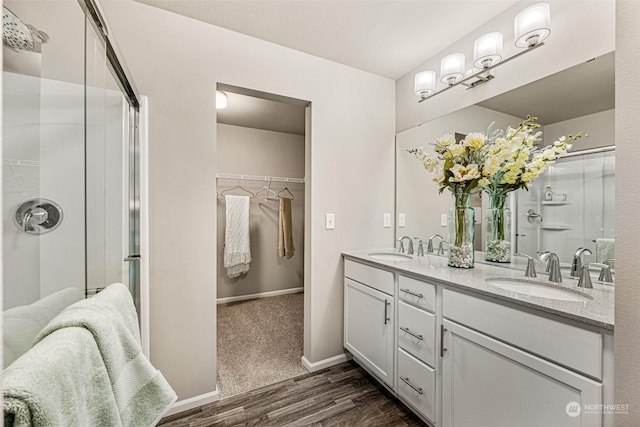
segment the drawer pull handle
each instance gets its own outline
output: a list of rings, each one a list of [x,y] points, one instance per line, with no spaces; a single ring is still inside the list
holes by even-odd
[[[410,335],[411,335],[419,340],[424,340],[423,336],[421,335],[419,335],[409,330],[409,328],[401,327],[400,326],[400,330],[401,330]]]
[[[444,353],[448,350],[444,347],[444,336],[446,331],[447,333],[447,329],[443,326],[445,325],[441,325],[440,338],[441,339],[440,356],[441,358],[444,357]]]
[[[388,317],[388,307],[390,303],[386,298],[385,300],[384,317],[384,325],[387,325],[388,321],[392,320]]]
[[[419,294],[411,291],[412,290],[406,289],[402,289],[401,287],[400,291],[401,291],[414,296],[421,299],[424,297],[423,294]]]
[[[404,382],[410,387],[415,390],[415,391],[421,395],[423,394],[423,388],[415,386],[416,385],[412,384],[408,377],[402,377],[401,375],[400,379]]]

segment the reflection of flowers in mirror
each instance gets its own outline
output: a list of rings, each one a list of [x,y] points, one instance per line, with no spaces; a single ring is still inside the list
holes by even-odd
[[[534,117],[529,116],[516,128],[509,127],[504,130],[492,130],[493,122],[485,133],[479,132],[471,132],[461,141],[457,142],[452,135],[446,134],[437,139],[434,145],[435,156],[421,148],[407,150],[420,160],[439,186],[441,192],[448,188],[452,193],[469,192],[479,186],[489,194],[504,194],[522,188],[527,190],[531,182],[541,174],[559,158],[565,155],[572,146],[571,142],[587,135],[582,133],[561,137],[550,146],[540,147],[536,145],[541,139],[542,132],[537,131],[540,126]]]

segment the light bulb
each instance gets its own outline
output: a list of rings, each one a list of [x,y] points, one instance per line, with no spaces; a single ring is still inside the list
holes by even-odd
[[[515,44],[517,47],[524,48],[532,47],[540,43],[548,37],[551,31],[550,12],[550,6],[546,3],[538,3],[526,8],[517,15],[514,20]]]

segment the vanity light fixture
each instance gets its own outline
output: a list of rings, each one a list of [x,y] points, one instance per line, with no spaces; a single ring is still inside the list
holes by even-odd
[[[423,71],[416,74],[414,80],[414,92],[416,96],[420,96],[422,99],[426,99],[429,95],[435,91],[436,79],[436,75],[435,71]]]
[[[223,109],[227,108],[227,97],[226,93],[218,90],[216,92],[216,109]]]
[[[515,46],[526,49],[504,59],[502,55],[503,41],[503,34],[499,32],[491,32],[483,35],[475,40],[474,47],[473,68],[465,72],[465,56],[461,53],[450,54],[441,59],[441,68],[440,81],[448,86],[438,91],[435,90],[435,71],[422,71],[415,74],[414,91],[415,95],[420,97],[419,103],[460,84],[469,89],[486,82],[494,78],[492,70],[496,67],[544,45],[543,41],[550,35],[550,8],[548,3],[539,3],[528,7],[520,12],[514,20]],[[433,82],[432,86],[426,87],[426,81]]]

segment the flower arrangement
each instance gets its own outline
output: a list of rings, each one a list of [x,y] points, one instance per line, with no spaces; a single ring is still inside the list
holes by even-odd
[[[487,259],[502,262],[510,262],[510,243],[505,237],[504,205],[507,193],[520,189],[528,190],[532,181],[538,177],[559,158],[565,155],[572,146],[571,142],[577,139],[588,135],[581,133],[560,138],[551,145],[543,147],[538,146],[542,135],[535,117],[529,116],[516,128],[509,127],[504,130],[492,130],[494,123],[490,125],[486,133],[478,132],[471,132],[461,141],[457,142],[452,135],[447,134],[437,139],[434,145],[435,156],[420,148],[407,150],[421,161],[439,187],[440,194],[446,189],[454,193],[456,210],[466,203],[470,192],[479,188],[491,195],[491,206],[495,211],[488,228],[493,232],[492,238],[487,241]],[[455,239],[450,243],[450,259],[452,254],[451,249],[462,245],[464,238],[464,229],[463,218],[459,212],[454,217]]]
[[[538,177],[559,158],[565,155],[572,146],[571,142],[587,135],[582,133],[561,137],[550,146],[540,147],[535,145],[541,140],[542,133],[538,131],[540,125],[536,122],[537,118],[529,116],[516,129],[509,127],[505,130],[497,130],[491,133],[492,124],[489,128],[484,161],[483,169],[484,175],[479,184],[489,195],[504,194],[520,189],[528,190],[530,183]]]

